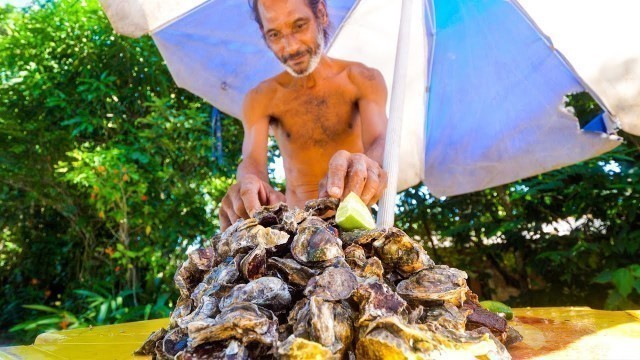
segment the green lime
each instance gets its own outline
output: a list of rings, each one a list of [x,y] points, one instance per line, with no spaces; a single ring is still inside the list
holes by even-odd
[[[367,229],[374,229],[376,225],[367,205],[354,193],[352,191],[340,204],[337,210],[335,219],[337,224],[344,230]]]
[[[490,300],[480,301],[480,305],[484,308],[490,311],[499,315],[503,314],[506,320],[511,320],[513,317],[513,312],[511,308],[507,305],[503,303],[496,301]]]

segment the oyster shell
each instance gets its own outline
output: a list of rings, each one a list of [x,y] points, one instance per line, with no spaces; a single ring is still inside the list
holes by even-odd
[[[207,248],[196,249],[188,254],[188,258],[176,272],[174,276],[174,281],[182,296],[188,297],[198,283],[200,283],[205,273],[211,269],[215,265],[217,265],[218,259],[212,246]]]
[[[443,265],[439,265],[432,268],[422,270],[408,279],[401,281],[397,286],[397,293],[404,297],[413,301],[430,303],[442,301],[449,302],[457,306],[461,306],[465,299],[466,293],[468,289],[466,282],[467,274],[463,271]]]
[[[274,345],[277,338],[277,320],[270,311],[259,307],[253,304],[244,302],[245,303],[235,303],[226,308],[214,319],[209,318],[204,320],[191,322],[188,326],[188,334],[191,341],[189,346],[192,348],[204,343],[234,339],[241,341],[243,345],[255,342],[271,346]]]
[[[193,300],[188,297],[184,297],[181,295],[178,299],[175,307],[170,316],[170,328],[176,327],[179,320],[187,316],[191,313],[193,306]]]
[[[359,285],[354,294],[354,299],[358,302],[360,309],[360,318],[357,323],[359,326],[366,325],[377,318],[402,314],[406,312],[407,303],[387,285],[378,279],[374,278],[369,278]]]
[[[261,277],[266,274],[266,269],[267,257],[265,248],[262,246],[258,246],[248,253],[242,260],[240,264],[240,268],[243,275],[245,279],[249,280],[253,280]]]
[[[167,333],[167,331],[165,328],[161,328],[150,335],[140,348],[134,351],[134,355],[139,355],[141,356],[146,355],[150,355],[154,353],[156,344],[158,341],[162,341]]]
[[[242,253],[248,252],[260,245],[266,249],[270,249],[288,242],[289,236],[288,232],[281,231],[271,228],[266,228],[258,224],[258,220],[254,218],[250,218],[243,222],[239,221],[230,227],[222,236],[220,240],[216,245],[216,250],[219,256],[224,258]]]
[[[327,213],[331,212],[335,212],[339,206],[340,200],[335,198],[322,198],[318,199],[310,200],[305,203],[305,211],[312,216],[324,217]]]
[[[291,335],[283,342],[279,343],[277,353],[279,358],[283,360],[307,360],[328,359],[333,356],[332,352],[327,348],[316,342],[297,337]]]
[[[459,308],[448,302],[445,302],[442,306],[430,307],[426,308],[423,315],[419,321],[421,323],[431,322],[437,324],[442,327],[462,332],[464,333],[468,314],[471,313],[465,308]]]
[[[218,313],[218,309],[219,299],[215,297],[203,296],[201,301],[199,305],[193,312],[188,315],[178,319],[176,323],[178,327],[186,329],[189,323],[193,321],[197,321],[202,320],[206,318],[211,317]]]
[[[342,267],[338,268],[330,267],[325,269],[322,274],[314,277],[309,281],[303,295],[309,297],[316,296],[325,300],[334,301],[349,299],[358,285],[358,281],[356,276],[351,269]]]
[[[359,269],[363,267],[367,259],[364,249],[360,245],[352,244],[347,247],[344,250],[345,259],[349,266],[353,269]]]
[[[295,260],[304,265],[325,267],[329,265],[339,258],[344,258],[344,254],[342,250],[342,243],[329,228],[322,219],[315,217],[309,217],[300,225],[291,245],[291,252]]]
[[[291,296],[288,289],[287,284],[280,279],[275,277],[262,277],[245,284],[236,285],[231,292],[221,299],[219,306],[220,310],[223,311],[235,303],[248,302],[270,309],[275,310],[287,308],[291,302]]]
[[[509,355],[501,344],[491,334],[472,334],[445,329],[438,326],[412,325],[407,324],[397,317],[385,317],[371,323],[356,347],[356,357],[364,359],[384,359],[395,358],[399,359],[470,358],[510,359]]]
[[[363,245],[371,243],[379,239],[384,236],[387,231],[383,229],[374,229],[370,230],[356,230],[347,232],[343,232],[339,235],[344,244],[349,245],[354,244]]]
[[[272,257],[267,260],[269,266],[274,268],[287,279],[288,282],[296,285],[305,286],[312,277],[316,276],[320,272],[317,270],[308,268],[291,259]]]
[[[394,228],[390,228],[384,235],[373,243],[376,253],[384,265],[399,272],[404,275],[409,275],[426,268],[434,266],[434,262],[430,258],[425,250],[420,245],[410,238],[401,230]]]
[[[282,219],[284,214],[289,211],[289,206],[285,203],[282,202],[277,204],[266,206],[264,206],[260,209],[254,212],[255,213],[251,216],[258,221],[258,224],[264,227],[269,227],[278,225],[282,223]]]
[[[162,350],[165,356],[172,357],[176,356],[179,352],[183,351],[187,346],[187,342],[188,338],[187,333],[184,329],[179,328],[175,328],[167,333],[162,342]]]
[[[303,338],[316,342],[324,347],[329,349],[333,355],[331,358],[342,359],[350,346],[355,333],[353,323],[353,314],[349,306],[345,303],[326,301],[318,297],[311,297],[299,301],[291,312],[289,318],[289,324],[292,324],[292,336]]]
[[[297,232],[298,224],[302,223],[309,215],[309,214],[302,210],[297,208],[295,208],[288,211],[283,214],[281,224],[282,230],[286,231],[292,234]]]

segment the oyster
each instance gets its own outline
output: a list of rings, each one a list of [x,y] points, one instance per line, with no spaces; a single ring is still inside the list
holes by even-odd
[[[187,347],[187,342],[188,338],[186,330],[179,328],[175,328],[167,333],[163,340],[162,345],[162,350],[164,355],[172,358]]]
[[[193,300],[188,297],[184,297],[181,295],[178,299],[175,307],[170,316],[170,327],[174,327],[177,326],[178,321],[183,318],[187,316],[191,313],[193,306]]]
[[[373,243],[376,253],[384,265],[399,272],[404,275],[409,275],[426,268],[434,266],[434,262],[430,258],[424,249],[420,245],[410,238],[401,230],[394,228],[390,228],[384,235]]]
[[[316,342],[324,347],[329,349],[333,355],[332,358],[341,359],[349,348],[354,336],[353,317],[352,311],[348,305],[344,303],[326,301],[318,297],[313,296],[299,301],[291,312],[289,318],[289,323],[293,326],[292,336],[303,338]]]
[[[280,274],[284,275],[288,282],[296,285],[305,286],[312,277],[316,276],[320,272],[317,270],[308,268],[291,259],[272,257],[268,259],[268,265],[276,269]]]
[[[195,288],[191,294],[191,300],[195,307],[199,306],[200,301],[203,296],[210,296],[220,298],[228,293],[235,285],[232,285],[240,276],[238,269],[238,259],[230,257],[206,274],[201,283]]]
[[[321,199],[310,200],[305,203],[305,211],[313,216],[324,217],[327,213],[331,212],[331,214],[337,210],[340,200],[333,198],[319,198]]]
[[[412,276],[411,278],[401,281],[397,286],[397,292],[402,296],[413,301],[431,303],[443,301],[449,302],[459,307],[464,302],[466,293],[468,289],[466,282],[467,274],[464,272],[444,265],[440,265],[429,269],[425,269]]]
[[[448,302],[445,302],[442,306],[428,307],[424,310],[423,316],[417,322],[424,323],[429,322],[437,324],[442,327],[462,332],[464,332],[469,311],[465,308],[459,308]]]
[[[279,343],[277,352],[278,354],[278,358],[285,360],[307,360],[328,359],[332,357],[332,352],[327,348],[316,342],[297,337],[292,335],[283,342]]]
[[[367,259],[364,249],[360,245],[352,244],[347,247],[344,250],[345,259],[349,266],[353,269],[358,269],[363,267]]]
[[[288,242],[289,236],[288,232],[281,231],[271,228],[266,228],[258,224],[258,220],[253,217],[242,222],[238,221],[228,229],[222,236],[220,240],[216,245],[216,250],[219,256],[224,258],[230,256],[235,256],[238,254],[249,251],[260,245],[266,249],[270,249]]]
[[[299,224],[305,220],[309,215],[304,211],[297,208],[292,209],[286,212],[282,215],[282,220],[281,224],[282,230],[286,231],[292,234],[297,232],[298,223]]]
[[[354,244],[363,245],[371,243],[379,239],[385,235],[386,230],[382,229],[374,229],[370,230],[357,230],[346,232],[342,232],[340,235],[341,240],[348,245]]]
[[[244,345],[254,342],[272,346],[277,339],[277,321],[271,312],[267,310],[250,303],[243,302],[233,304],[226,308],[214,319],[209,318],[204,320],[191,322],[188,326],[188,335],[191,340],[190,347],[194,348],[201,344],[218,341],[233,339],[239,340]]]
[[[212,316],[216,314],[218,310],[219,299],[215,297],[203,296],[199,305],[193,312],[188,315],[178,319],[176,323],[178,327],[186,329],[189,323],[193,321],[198,321]]]
[[[358,285],[357,277],[352,271],[351,269],[342,267],[340,268],[330,267],[325,269],[322,274],[314,277],[309,281],[304,293],[305,296],[310,297],[314,296],[331,301],[344,300],[350,298]]]
[[[274,310],[287,308],[291,302],[291,296],[288,289],[287,284],[280,279],[275,277],[262,277],[245,284],[236,285],[231,292],[221,299],[219,306],[221,311],[235,303],[244,302],[249,302],[254,304],[260,306]]]
[[[182,296],[188,297],[198,283],[202,281],[204,274],[217,264],[217,258],[213,248],[198,249],[193,251],[188,254],[188,258],[176,272],[174,276],[174,281]]]
[[[300,225],[291,245],[291,252],[295,260],[304,265],[326,267],[339,258],[344,258],[344,254],[342,250],[342,243],[329,228],[322,219],[315,217],[309,217]]]
[[[266,251],[263,246],[258,246],[246,255],[243,259],[240,264],[240,268],[243,275],[245,279],[249,280],[253,280],[261,277],[266,274],[266,264],[267,260]]]
[[[156,343],[163,340],[167,333],[167,329],[161,328],[150,335],[140,348],[135,351],[133,355],[150,355],[154,353],[155,349]]]
[[[258,224],[266,228],[267,227],[275,226],[281,224],[282,222],[283,215],[289,211],[289,208],[287,204],[282,202],[277,204],[266,206],[264,206],[260,209],[254,212],[252,216],[254,218],[258,221]]]
[[[205,359],[216,360],[248,360],[252,358],[250,353],[246,347],[245,347],[239,342],[235,340],[230,340],[227,345],[224,342],[208,343],[203,344],[191,350],[188,349],[174,358],[184,360],[201,360]]]
[[[356,357],[364,359],[384,359],[395,358],[402,359],[463,358],[511,359],[509,355],[501,344],[489,334],[472,334],[445,329],[436,325],[432,326],[411,325],[404,323],[399,317],[385,317],[371,323],[356,346]]]
[[[403,299],[387,285],[375,278],[368,278],[358,286],[354,295],[354,299],[358,302],[360,309],[360,318],[358,321],[358,326],[365,325],[379,317],[391,316],[406,313],[407,302]]]

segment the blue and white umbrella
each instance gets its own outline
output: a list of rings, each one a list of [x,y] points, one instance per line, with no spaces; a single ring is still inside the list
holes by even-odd
[[[436,196],[452,196],[500,185],[572,164],[611,150],[620,143],[615,131],[620,127],[631,133],[640,134],[640,23],[635,19],[640,6],[633,0],[327,0],[329,13],[334,29],[327,51],[329,56],[361,62],[382,71],[391,93],[389,104],[389,122],[384,166],[389,172],[389,189],[381,200],[378,224],[384,226],[392,225],[396,191],[423,181]],[[150,34],[160,50],[177,84],[202,97],[224,112],[240,118],[243,96],[261,81],[283,70],[263,42],[258,26],[252,21],[246,0],[100,0],[116,32],[133,37]],[[588,91],[605,110],[582,130],[570,109],[565,108],[566,95]]]

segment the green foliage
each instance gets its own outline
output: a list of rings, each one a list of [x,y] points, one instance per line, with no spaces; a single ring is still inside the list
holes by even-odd
[[[62,329],[62,324],[95,325],[167,316],[177,296],[172,279],[175,268],[183,261],[187,247],[200,245],[218,229],[217,205],[233,178],[240,154],[240,145],[237,139],[243,130],[237,120],[223,115],[222,138],[223,162],[212,161],[211,107],[198,98],[176,87],[151,38],[131,39],[115,35],[97,1],[60,0],[44,2],[24,10],[6,7],[0,10],[0,207],[11,210],[0,218],[0,305],[5,310],[0,315],[0,329],[14,328],[11,334],[0,332],[0,338],[12,336],[26,343],[31,342],[36,330]],[[41,320],[43,309],[24,304],[43,304],[57,310]],[[41,319],[27,325],[23,319]]]
[[[633,291],[637,278],[630,276],[638,265],[638,251],[640,247],[640,178],[639,155],[637,149],[626,143],[610,153],[589,161],[518,182],[479,192],[443,199],[434,198],[422,187],[409,189],[401,197],[397,224],[413,235],[421,237],[437,260],[466,270],[470,273],[472,287],[485,299],[508,300],[514,306],[529,306],[586,305],[598,308],[617,309],[638,307],[638,293]],[[607,289],[606,282],[614,285],[607,298]]]

